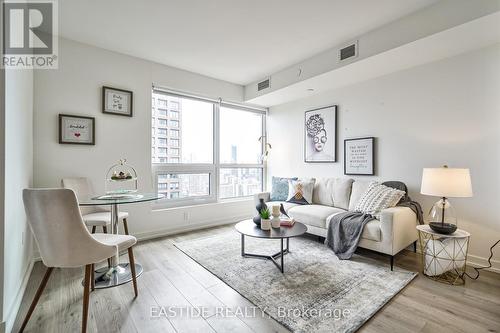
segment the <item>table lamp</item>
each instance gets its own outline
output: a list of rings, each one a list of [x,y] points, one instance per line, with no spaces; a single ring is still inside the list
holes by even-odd
[[[421,187],[421,194],[440,197],[442,198],[434,204],[429,213],[429,225],[432,230],[438,233],[446,234],[450,234],[456,231],[457,227],[457,221],[455,212],[448,199],[451,197],[472,197],[472,187],[469,169],[461,168],[449,168],[446,165],[440,168],[424,168],[423,171]]]

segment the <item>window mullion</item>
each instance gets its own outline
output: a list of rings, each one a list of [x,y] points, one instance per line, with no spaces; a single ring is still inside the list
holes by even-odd
[[[220,102],[218,103],[214,103],[214,161],[215,172],[214,179],[214,185],[215,197],[218,202],[220,198],[219,194],[220,174]]]

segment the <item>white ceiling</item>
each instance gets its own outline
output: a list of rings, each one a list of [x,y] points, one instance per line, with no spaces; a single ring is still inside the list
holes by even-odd
[[[85,43],[239,84],[248,84],[330,48],[436,2],[436,0],[244,0],[65,0],[59,2],[60,36]]]

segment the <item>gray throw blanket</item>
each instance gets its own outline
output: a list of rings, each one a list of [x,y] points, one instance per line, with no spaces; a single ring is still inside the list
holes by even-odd
[[[330,219],[327,234],[325,244],[331,248],[338,258],[342,260],[351,258],[357,247],[365,225],[370,221],[376,219],[372,215],[359,212],[347,212],[334,215]],[[404,191],[405,195],[400,201],[397,206],[407,207],[411,209],[415,212],[419,224],[424,224],[422,208],[418,202],[412,201],[408,194],[407,188],[404,183],[397,181],[387,181],[383,185]]]
[[[374,219],[373,215],[356,212],[349,212],[341,213],[335,215],[330,218],[330,221],[325,244],[331,248],[338,258],[342,260],[351,258],[356,249],[364,227],[368,222]]]

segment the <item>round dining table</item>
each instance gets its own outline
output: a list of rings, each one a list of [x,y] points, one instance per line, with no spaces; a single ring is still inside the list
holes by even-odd
[[[118,217],[119,209],[119,205],[155,201],[163,198],[163,194],[153,193],[134,193],[118,196],[110,195],[79,197],[78,200],[80,206],[110,206],[111,222],[111,226],[110,233],[115,234],[119,234],[119,221]],[[129,263],[119,263],[119,254],[111,260],[111,267],[106,266],[95,270],[95,289],[101,289],[117,286],[132,281],[132,275]],[[141,276],[143,269],[139,263],[135,263],[135,268],[136,276]]]

